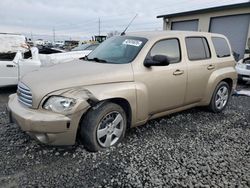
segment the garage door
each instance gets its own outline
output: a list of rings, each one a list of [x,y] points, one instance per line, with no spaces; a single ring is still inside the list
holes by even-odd
[[[250,17],[250,15],[236,15],[238,16],[234,16],[220,17],[212,18],[210,24],[210,32],[223,34],[228,37],[229,40],[231,44],[233,51],[239,54],[240,54],[240,58],[243,58],[244,53],[246,45],[248,32]]]
[[[188,20],[190,21],[186,21],[172,22],[172,24],[171,29],[174,30],[190,31],[198,31],[198,20]]]

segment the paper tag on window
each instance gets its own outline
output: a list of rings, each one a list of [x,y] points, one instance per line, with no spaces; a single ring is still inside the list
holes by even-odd
[[[122,43],[125,45],[129,45],[139,47],[142,43],[142,41],[129,39],[127,39]]]

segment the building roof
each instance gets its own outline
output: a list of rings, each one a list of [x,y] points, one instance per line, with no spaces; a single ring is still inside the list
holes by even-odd
[[[180,16],[186,16],[196,14],[207,13],[217,11],[233,9],[238,8],[243,8],[250,7],[250,1],[248,2],[236,4],[227,5],[215,7],[202,9],[189,11],[176,13],[171,14],[161,15],[157,16],[157,18],[170,18]]]

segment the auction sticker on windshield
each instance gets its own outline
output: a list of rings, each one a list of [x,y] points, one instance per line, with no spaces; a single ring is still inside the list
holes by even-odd
[[[138,40],[127,39],[122,43],[125,45],[129,45],[139,47],[142,43],[142,41]]]

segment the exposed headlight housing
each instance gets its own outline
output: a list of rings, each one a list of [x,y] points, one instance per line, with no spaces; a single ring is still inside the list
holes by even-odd
[[[74,106],[76,104],[76,100],[75,99],[59,96],[52,96],[47,100],[46,101],[43,106],[44,109],[52,111],[57,113],[61,113],[70,111]]]

